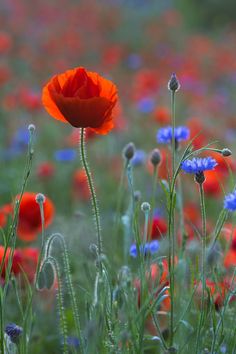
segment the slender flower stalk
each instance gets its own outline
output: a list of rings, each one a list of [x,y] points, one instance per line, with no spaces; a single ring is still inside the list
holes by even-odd
[[[202,284],[201,305],[201,311],[200,318],[198,326],[197,334],[196,353],[198,353],[200,342],[200,337],[203,324],[204,314],[204,300],[206,289],[206,266],[205,262],[206,254],[206,212],[205,205],[204,192],[203,183],[199,183],[200,204],[202,221],[202,227],[201,248],[201,261],[202,281],[201,279]]]
[[[174,275],[174,266],[175,248],[175,244],[174,235],[175,229],[174,206],[174,202],[175,190],[173,184],[173,188],[170,188],[170,192],[169,217],[168,227],[169,245],[168,260],[170,279],[170,297],[171,301],[170,322],[170,346],[174,345],[173,344],[174,334],[174,280],[175,282]],[[172,129],[172,139],[171,143],[172,163],[172,182],[174,182],[175,170],[175,154],[176,150],[175,131],[175,93],[180,87],[178,80],[175,74],[173,74],[168,84],[168,88],[171,92],[171,107]]]
[[[81,159],[83,166],[84,170],[85,170],[88,182],[89,187],[91,194],[92,204],[95,220],[95,224],[97,235],[98,257],[99,255],[100,261],[99,259],[100,269],[102,271],[101,261],[102,249],[102,242],[101,227],[99,210],[95,189],[92,178],[91,174],[87,160],[85,144],[85,128],[81,128],[80,139],[80,147]]]

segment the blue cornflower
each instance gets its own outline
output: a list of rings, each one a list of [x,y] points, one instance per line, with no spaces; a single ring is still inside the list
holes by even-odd
[[[5,329],[5,332],[10,338],[13,343],[16,343],[21,335],[22,335],[23,330],[22,327],[18,326],[17,325],[13,323],[8,323]]]
[[[233,192],[226,196],[225,195],[224,204],[224,208],[232,212],[236,210],[236,188]]]
[[[172,128],[171,126],[167,126],[158,130],[157,135],[157,141],[160,143],[170,143],[172,140]],[[178,126],[180,127],[176,127],[174,131],[174,137],[176,142],[189,139],[190,134],[190,130],[187,127],[183,126]]]
[[[192,160],[188,159],[182,162],[181,167],[181,169],[185,171],[187,173],[192,173],[197,174],[201,172],[209,170],[213,170],[214,168],[217,164],[216,160],[211,157],[208,157],[204,158],[193,158]]]
[[[149,243],[146,243],[140,246],[140,253],[146,255],[148,253],[152,254],[157,253],[157,252],[159,248],[159,242],[156,240],[153,241]],[[130,256],[133,256],[131,257],[136,258],[138,254],[137,248],[136,244],[132,244],[130,248]]]
[[[131,160],[131,164],[134,166],[139,166],[143,164],[144,164],[146,157],[146,153],[142,150],[136,150],[134,155],[132,159]]]
[[[157,252],[159,248],[159,242],[156,240],[155,240],[149,243],[149,250],[151,254],[157,253]]]
[[[55,160],[60,162],[64,162],[71,161],[75,160],[77,153],[75,149],[61,149],[63,150],[59,150],[55,151],[54,156]]]
[[[127,64],[129,68],[135,70],[139,68],[142,64],[142,60],[140,56],[141,55],[135,54],[137,53],[133,53],[129,55],[127,59]]]
[[[68,336],[67,338],[67,342],[69,346],[76,348],[80,347],[79,346],[79,339],[76,337],[72,336]]]
[[[138,257],[137,256],[137,248],[135,244],[132,244],[130,248],[130,253],[129,251],[130,255],[131,256],[134,258]]]
[[[147,114],[153,112],[153,111],[155,108],[156,104],[154,99],[150,97],[144,97],[138,102],[137,107],[140,112],[143,113]]]

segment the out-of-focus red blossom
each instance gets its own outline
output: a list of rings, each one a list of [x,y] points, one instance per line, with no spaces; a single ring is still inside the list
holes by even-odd
[[[236,250],[234,249],[230,249],[225,255],[224,260],[224,264],[225,268],[232,268],[236,266]]]
[[[7,222],[7,218],[12,214],[13,208],[11,204],[7,204],[3,206],[0,209],[0,227],[5,227]]]
[[[20,256],[18,263],[19,268],[20,266],[20,270],[23,274],[23,271],[27,276],[30,282],[32,282],[34,279],[36,271],[39,254],[39,249],[37,248],[23,248],[21,249],[16,249],[15,252],[18,252]]]
[[[8,93],[10,94],[6,94],[3,99],[3,103],[2,104],[4,109],[8,111],[12,111],[12,110],[16,109],[16,108],[18,104],[18,102],[17,95],[13,93]]]
[[[35,274],[39,255],[39,250],[36,248],[25,248],[21,249],[19,248],[14,250],[13,254],[11,272],[16,276],[24,273],[27,277],[31,283],[34,279]],[[1,276],[3,279],[5,278],[6,270],[9,260],[11,249],[7,248],[3,270]],[[3,260],[4,254],[4,250],[5,250],[3,246],[0,246],[0,264]]]
[[[86,201],[90,199],[90,193],[87,181],[87,177],[85,172],[84,169],[78,169],[74,172],[73,177],[73,197],[75,197],[79,199],[80,200],[84,200]]]
[[[230,282],[226,279],[220,282],[216,283],[208,279],[206,279],[206,286],[209,290],[212,299],[217,310],[218,309],[224,304],[225,297],[228,295],[227,294],[230,289]],[[202,282],[199,282],[196,293],[195,298],[196,302],[200,305],[200,301],[202,293]],[[205,294],[205,299],[207,299],[207,291]],[[233,300],[232,298],[231,301]]]
[[[116,45],[112,45],[106,48],[105,49],[103,54],[102,63],[105,68],[110,67],[110,68],[118,65],[121,61],[123,56],[124,50],[124,49],[121,45],[115,44]]]
[[[204,190],[206,194],[212,196],[216,197],[220,197],[222,195],[222,191],[221,184],[223,184],[224,180],[224,177],[220,174],[213,170],[211,172],[210,170],[204,172],[205,178],[206,178],[204,182]]]
[[[74,128],[73,129],[70,135],[66,137],[66,143],[70,146],[76,146],[76,148],[79,144],[80,139],[80,135],[78,131],[78,129]],[[86,139],[89,140],[94,138],[98,136],[97,135],[92,129],[88,128],[86,130]]]
[[[165,219],[161,217],[157,216],[153,218],[153,221],[151,227],[151,238],[152,240],[161,238],[163,235],[164,237],[167,231],[167,223]]]
[[[156,122],[161,125],[168,125],[170,123],[171,119],[171,117],[170,112],[168,108],[164,106],[160,106],[156,108],[153,113],[153,116]]]
[[[133,87],[131,91],[132,92],[132,96],[134,100],[138,100],[144,97],[150,96],[151,95],[156,94],[159,85],[157,72],[154,70],[143,69],[139,71],[138,71],[134,78],[133,83]]]
[[[15,275],[19,274],[20,270],[20,266],[19,265],[21,261],[21,254],[16,249],[13,254],[11,272],[15,274]],[[6,271],[9,260],[10,255],[11,251],[10,247],[8,247],[6,253],[4,264],[3,266],[2,273],[0,276],[1,278],[5,278]],[[0,264],[2,264],[5,250],[6,249],[2,246],[0,246]]]
[[[49,161],[47,161],[40,163],[37,167],[37,169],[36,173],[39,178],[42,179],[46,180],[49,179],[54,176],[55,172],[55,167],[53,163]]]
[[[22,88],[19,93],[19,99],[22,106],[26,109],[30,111],[35,111],[40,110],[42,106],[41,102],[41,98],[39,94],[28,88]]]
[[[82,67],[78,67],[61,74],[54,76],[44,87],[42,95],[42,101],[45,108],[52,117],[65,123],[69,123],[74,127],[79,128],[90,128],[99,134],[106,134],[114,127],[113,116],[113,111],[118,99],[116,86],[110,81],[93,72],[88,71]]]
[[[19,212],[19,219],[17,229],[17,234],[20,239],[28,242],[32,241],[36,239],[37,235],[41,230],[41,220],[39,204],[35,200],[37,193],[29,192],[24,192],[20,205]],[[46,229],[52,222],[54,217],[55,209],[52,201],[47,197],[43,205],[44,209],[44,213],[45,225]],[[19,195],[15,198],[19,199]]]
[[[236,251],[236,228],[230,223],[225,223],[225,224],[221,231],[221,236],[225,239],[227,246],[230,242],[230,249]]]
[[[211,152],[211,156],[217,161],[217,166],[215,167],[215,171],[219,173],[219,175],[228,176],[229,172],[229,170],[235,171],[236,170],[236,166],[235,162],[232,157],[232,156],[225,157],[223,156],[219,153],[215,152]],[[209,154],[208,155],[209,157]]]
[[[6,32],[2,31],[0,31],[0,53],[1,55],[5,54],[9,52],[12,46],[12,40],[10,34]]]
[[[146,277],[148,285],[148,288],[150,292],[156,289],[154,296],[158,296],[159,292],[163,289],[163,287],[168,285],[168,263],[166,259],[164,259],[161,265],[155,263],[150,265],[150,271],[146,273]],[[166,327],[167,323],[166,312],[170,311],[170,299],[168,290],[165,291],[166,298],[161,302],[159,310],[157,315],[158,315],[162,330]],[[145,326],[149,333],[155,334],[156,330],[153,325],[150,316],[146,320]],[[136,278],[134,285],[138,292],[138,305],[140,308],[140,280]]]
[[[201,212],[200,214],[199,206],[192,202],[187,202],[185,205],[183,210],[184,214],[184,218],[188,221],[191,221],[194,225],[194,223],[198,222],[201,217]]]
[[[192,118],[188,120],[186,124],[187,126],[190,130],[190,140],[194,138],[193,143],[192,143],[195,149],[198,149],[207,144],[209,139],[208,133],[206,128],[201,121],[197,118]]]
[[[10,68],[4,65],[0,65],[0,86],[2,86],[9,82],[9,81],[11,77],[11,73]]]

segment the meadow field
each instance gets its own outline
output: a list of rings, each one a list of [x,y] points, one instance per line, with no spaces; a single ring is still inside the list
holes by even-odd
[[[236,226],[235,222],[236,200],[236,27],[234,2],[184,0],[33,0],[1,0],[0,8],[0,222],[0,353],[17,354],[144,354],[189,354],[236,354]]]

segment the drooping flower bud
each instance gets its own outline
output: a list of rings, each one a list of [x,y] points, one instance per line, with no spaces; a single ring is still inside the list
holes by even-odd
[[[227,157],[232,155],[232,153],[230,149],[226,148],[222,149],[222,152],[221,152],[224,157]]]

